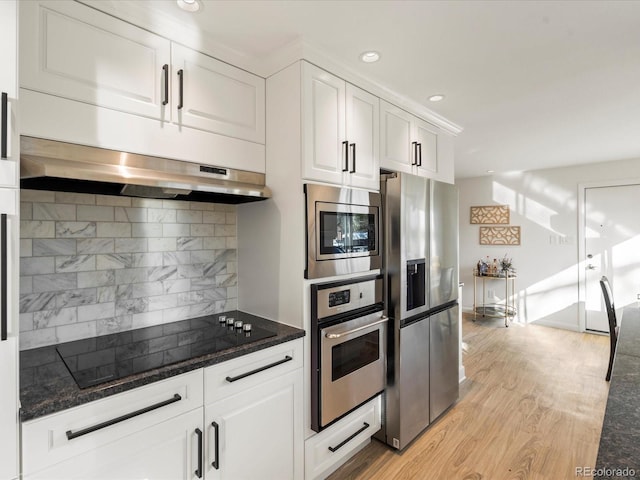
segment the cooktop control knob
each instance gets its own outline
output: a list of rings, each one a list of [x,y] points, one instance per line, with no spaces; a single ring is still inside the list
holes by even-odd
[[[244,327],[242,327],[245,332],[250,332],[252,328],[252,325],[249,323],[247,323],[242,326]]]
[[[225,315],[221,315],[218,317],[219,323],[226,323],[226,317]]]
[[[236,320],[232,317],[228,317],[226,321],[227,321],[227,326],[233,326],[235,321]]]
[[[242,329],[243,327],[243,321],[241,320],[236,320],[234,324],[235,328],[238,329]]]

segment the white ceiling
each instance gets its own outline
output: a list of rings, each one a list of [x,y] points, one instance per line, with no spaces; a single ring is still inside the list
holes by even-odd
[[[179,11],[174,0],[145,0],[137,3],[161,15],[169,16],[230,49],[235,55],[257,60],[271,56],[293,42],[302,41],[317,48],[360,75],[430,109],[465,129],[456,139],[456,178],[485,175],[487,171],[506,172],[640,157],[640,1],[372,1],[356,0],[334,1],[285,1],[265,0],[229,1],[203,0],[203,9],[194,15]],[[367,50],[379,50],[382,59],[373,65],[359,62],[359,54]],[[446,94],[445,101],[430,104],[426,98],[435,93]]]

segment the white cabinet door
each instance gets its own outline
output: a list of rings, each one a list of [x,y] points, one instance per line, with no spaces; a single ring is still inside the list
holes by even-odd
[[[417,142],[418,148],[418,155],[416,160],[417,172],[420,175],[432,178],[438,173],[437,143],[438,135],[438,128],[419,118],[413,118],[413,130],[412,141]]]
[[[168,120],[169,108],[164,104],[167,100],[165,71],[170,64],[170,41],[86,6],[73,2],[47,1],[20,2],[20,87],[156,119]],[[101,125],[95,125],[96,132]]]
[[[345,131],[345,93],[346,83],[341,79],[307,62],[302,62],[302,101],[303,143],[302,174],[303,178],[337,184],[343,184],[343,172],[348,170]]]
[[[411,145],[412,139],[412,122],[413,116],[407,112],[395,106],[384,101],[380,101],[381,116],[380,127],[380,166],[390,170],[409,173],[414,173],[414,169],[412,164],[416,163],[414,158],[415,150]]]
[[[303,478],[304,456],[302,418],[302,369],[297,369],[260,385],[214,403],[205,407],[206,451],[206,479],[243,480],[267,479],[292,480]]]
[[[31,480],[41,479],[46,480],[136,480],[140,479],[167,480],[190,480],[200,478],[195,474],[198,467],[198,453],[204,442],[203,433],[200,440],[197,431],[202,432],[203,409],[199,408],[142,430],[60,463],[41,471],[22,477]]]
[[[182,125],[264,144],[265,140],[265,83],[264,79],[200,53],[177,44],[172,44],[172,49],[173,121]]]
[[[345,183],[351,186],[379,190],[379,98],[351,84],[346,84],[346,138],[349,143],[349,170],[345,176]]]
[[[0,66],[0,90],[2,98],[2,106],[0,116],[2,143],[0,158],[0,188],[7,187],[17,188],[18,184],[18,157],[19,133],[16,128],[18,124],[16,117],[18,111],[16,107],[17,91],[17,2],[13,0],[0,2]]]

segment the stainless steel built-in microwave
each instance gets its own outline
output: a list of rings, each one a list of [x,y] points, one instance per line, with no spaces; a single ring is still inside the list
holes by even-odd
[[[352,189],[313,184],[305,184],[307,232],[307,262],[305,272],[305,278],[313,279],[360,272],[364,272],[381,268],[381,233],[380,228],[381,198],[379,193]]]

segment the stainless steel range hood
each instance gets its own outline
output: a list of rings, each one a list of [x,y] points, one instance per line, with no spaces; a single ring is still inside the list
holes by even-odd
[[[122,152],[32,137],[21,136],[21,188],[73,192],[175,199],[219,203],[242,203],[268,199],[271,195],[269,188],[265,186],[265,175],[257,173],[189,162]]]

